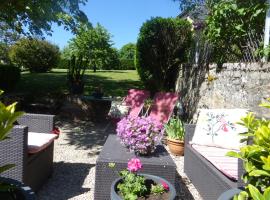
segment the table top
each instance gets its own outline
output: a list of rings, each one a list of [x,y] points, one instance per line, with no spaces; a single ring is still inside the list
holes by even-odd
[[[93,96],[82,96],[82,99],[92,101],[111,101],[109,102],[113,101],[113,98],[109,97],[105,97],[97,98]]]
[[[170,155],[163,145],[158,145],[154,153],[148,156],[136,156],[134,152],[130,152],[124,145],[120,143],[120,139],[115,135],[109,135],[98,158],[97,162],[110,162],[125,163],[132,158],[137,157],[139,157],[143,164],[165,165],[176,166]]]

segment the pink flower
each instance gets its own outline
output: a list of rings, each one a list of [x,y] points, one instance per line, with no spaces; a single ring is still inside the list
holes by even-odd
[[[167,183],[163,181],[161,183],[163,187],[166,191],[169,191],[169,187]]]
[[[132,158],[128,163],[128,170],[131,172],[137,172],[138,170],[142,168],[142,164],[140,160],[141,159],[136,158]]]

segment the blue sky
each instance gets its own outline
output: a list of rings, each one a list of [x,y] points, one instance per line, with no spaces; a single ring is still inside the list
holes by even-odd
[[[95,26],[98,21],[102,25],[113,35],[112,40],[114,42],[114,46],[119,49],[125,44],[132,42],[136,42],[140,27],[141,27],[144,22],[152,17],[160,16],[163,17],[176,17],[180,13],[179,8],[179,3],[175,2],[172,0],[88,0],[87,5],[80,7],[87,15],[90,22]],[[74,36],[71,33],[66,31],[61,27],[54,25],[53,28],[54,32],[52,37],[46,35],[46,39],[60,46],[61,49],[66,45],[68,40]]]

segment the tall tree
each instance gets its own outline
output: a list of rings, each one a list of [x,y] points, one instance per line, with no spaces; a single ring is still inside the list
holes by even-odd
[[[0,21],[4,22],[8,25],[10,29],[17,31],[19,33],[30,35],[43,35],[43,33],[50,34],[52,33],[51,26],[53,22],[59,25],[64,25],[65,29],[70,29],[74,32],[76,32],[76,24],[80,21],[88,22],[86,15],[80,10],[79,5],[82,4],[84,5],[88,0],[44,0],[40,1],[34,0],[1,0],[0,7]]]
[[[95,72],[97,68],[101,69],[106,63],[107,57],[109,56],[112,51],[112,47],[111,36],[107,30],[102,26],[98,23],[96,27],[94,27],[84,24],[82,24],[78,30],[76,37],[71,40],[70,43],[71,52],[77,55],[80,55],[89,60],[90,60],[90,64],[93,68]]]

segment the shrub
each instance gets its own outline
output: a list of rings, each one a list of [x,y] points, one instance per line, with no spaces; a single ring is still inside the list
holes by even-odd
[[[137,44],[137,50],[136,55],[137,59],[136,63],[136,67],[141,79],[146,87],[153,92],[160,90],[169,90],[174,88],[176,78],[177,74],[177,70],[181,63],[185,62],[186,58],[186,50],[190,47],[192,36],[191,25],[188,21],[180,19],[169,18],[165,18],[157,17],[145,22],[141,28]]]
[[[49,42],[43,40],[35,39],[31,39],[25,38],[20,40],[12,46],[9,55],[12,61],[13,62],[20,67],[25,67],[25,68],[30,70],[30,72],[35,72],[39,73],[46,72],[57,66],[58,61],[60,57],[59,48],[55,45],[49,43]]]
[[[20,79],[20,70],[19,68],[12,65],[8,65],[0,64],[0,89],[7,91],[9,91],[13,89],[16,84]]]
[[[234,199],[258,199],[263,200],[269,199],[270,189],[270,120],[257,118],[254,113],[249,113],[246,117],[242,118],[240,124],[246,127],[248,131],[246,134],[246,140],[252,139],[252,144],[247,145],[241,148],[239,152],[228,152],[227,155],[242,159],[243,160],[245,172],[242,177],[243,180],[247,185],[243,191]],[[266,102],[261,104],[260,107],[270,108],[270,97]]]

